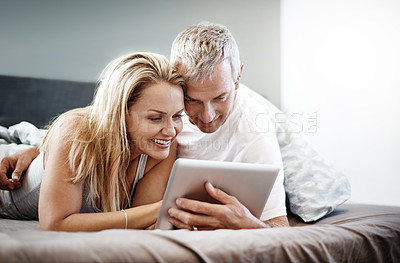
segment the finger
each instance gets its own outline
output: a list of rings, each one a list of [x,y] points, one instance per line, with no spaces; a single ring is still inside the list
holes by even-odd
[[[15,190],[21,188],[22,184],[19,182],[14,181],[13,183],[14,187],[13,189],[10,190]]]
[[[218,214],[223,213],[222,209],[224,209],[223,205],[219,204],[210,203],[201,201],[183,198],[177,198],[176,203],[177,207],[184,210],[198,214],[201,214],[210,216],[214,216]]]
[[[13,190],[15,189],[15,185],[11,182],[9,180],[6,176],[1,175],[0,178],[0,189],[3,190]]]
[[[15,163],[15,168],[12,174],[12,176],[11,178],[15,181],[20,181],[21,177],[22,177],[23,171],[25,171],[29,168],[30,162],[23,161],[21,160],[17,160],[16,165]]]
[[[189,230],[194,231],[194,230],[193,226],[195,226],[199,231],[206,230],[215,230],[216,228],[205,226],[193,225],[188,225],[182,222],[175,218],[171,217],[170,216],[169,221],[168,219],[169,223],[180,229],[185,229]]]
[[[19,182],[14,181],[6,176],[2,174],[0,176],[0,189],[3,190],[13,190],[17,189],[21,187],[21,183]]]
[[[213,198],[217,200],[223,204],[235,204],[237,203],[237,199],[234,197],[229,195],[220,189],[219,188],[215,188],[210,182],[206,182],[205,185],[206,190],[209,195]]]
[[[10,162],[9,157],[5,157],[1,159],[0,166],[0,175],[4,175],[6,176],[8,171],[10,170]]]
[[[15,182],[19,182],[21,177],[22,177],[22,172],[19,170],[15,170],[12,174],[11,179]]]
[[[189,212],[174,208],[170,208],[168,211],[170,218],[174,219],[178,221],[175,226],[180,227],[178,228],[192,229],[192,226],[201,227],[205,229],[212,229],[221,228],[221,225],[222,226],[220,222],[216,217],[198,214],[193,214]]]
[[[189,225],[184,223],[177,219],[172,217],[171,216],[168,220],[170,224],[174,225],[176,228],[183,229],[194,230],[193,226],[195,226],[199,231],[204,230],[213,230],[218,229],[217,227],[207,226],[202,226],[198,224]]]
[[[155,223],[153,223],[153,224],[147,227],[146,230],[154,230],[155,228]]]
[[[3,158],[0,163],[0,189],[7,190],[13,190],[15,187],[15,185],[11,182],[7,176],[7,172],[8,172],[10,166],[9,163],[6,158]]]
[[[192,230],[192,227],[186,224],[175,218],[171,217],[168,220],[169,223],[180,229],[185,229]]]

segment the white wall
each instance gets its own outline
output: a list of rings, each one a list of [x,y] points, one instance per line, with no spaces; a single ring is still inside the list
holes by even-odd
[[[306,134],[311,144],[348,176],[352,186],[352,195],[351,202],[393,205],[400,205],[400,48],[400,1],[396,0],[282,0],[281,9],[282,89],[282,107],[289,112],[317,112],[317,132],[313,134]]]
[[[254,0],[250,2],[235,0],[204,1],[186,0],[111,1],[103,0],[67,1],[39,0],[7,0],[0,3],[0,74],[89,81],[93,81],[97,79],[101,71],[111,59],[126,53],[136,51],[150,51],[160,53],[169,57],[171,44],[176,35],[188,26],[206,20],[226,25],[233,33],[238,43],[244,65],[243,82],[264,95],[279,106],[280,101],[280,33],[279,29],[280,17],[280,0]]]

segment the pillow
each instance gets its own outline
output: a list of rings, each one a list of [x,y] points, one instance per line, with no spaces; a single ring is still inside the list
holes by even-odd
[[[285,178],[284,183],[285,190],[289,201],[290,211],[299,216],[306,222],[315,221],[330,213],[339,205],[349,199],[351,191],[350,184],[348,180],[345,176],[332,166],[330,162],[309,146],[306,141],[297,134],[293,134],[286,132],[276,134],[280,145],[283,162]]]
[[[43,129],[39,129],[31,123],[23,121],[15,125],[11,126],[6,130],[2,127],[0,136],[5,138],[11,143],[16,143],[29,145],[34,146],[39,146],[42,140],[47,132],[48,131]]]
[[[289,203],[290,211],[299,216],[306,222],[315,221],[330,213],[339,205],[349,199],[351,190],[349,181],[343,174],[333,167],[331,163],[312,148],[300,134],[300,130],[292,125],[297,124],[286,114],[281,111],[265,98],[243,85],[241,85],[241,89],[244,89],[252,101],[263,106],[268,113],[268,117],[274,126],[281,152],[284,170],[284,184],[285,190]]]
[[[19,123],[8,128],[0,126],[0,160],[4,157],[15,153],[22,150],[29,148],[33,146],[39,146],[42,139],[46,133],[46,130],[38,129],[37,127],[30,123],[24,121]]]

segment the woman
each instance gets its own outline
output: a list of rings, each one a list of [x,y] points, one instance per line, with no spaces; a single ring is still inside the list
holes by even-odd
[[[105,70],[92,105],[67,112],[62,115],[51,125],[42,145],[42,152],[31,165],[28,177],[30,181],[45,168],[41,182],[39,202],[39,216],[40,228],[44,230],[77,231],[95,231],[112,228],[134,228],[141,229],[152,228],[156,221],[162,198],[172,165],[176,156],[176,136],[182,129],[181,117],[184,109],[183,98],[184,80],[163,56],[150,53],[136,53],[118,58],[109,64]],[[153,180],[161,191],[148,193],[145,188],[146,180]],[[30,185],[24,183],[22,188],[13,192],[22,190]],[[142,177],[143,188],[137,184]]]

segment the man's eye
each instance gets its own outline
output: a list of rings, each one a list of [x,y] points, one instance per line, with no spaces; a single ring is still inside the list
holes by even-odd
[[[175,117],[173,118],[177,119],[181,119],[184,115],[182,114],[178,114],[173,116]]]
[[[152,120],[150,121],[159,121],[163,118],[159,117],[153,117],[148,119]]]

